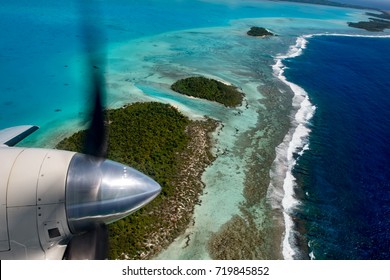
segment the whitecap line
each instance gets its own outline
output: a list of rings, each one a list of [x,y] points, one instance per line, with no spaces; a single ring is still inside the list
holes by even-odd
[[[288,58],[293,58],[301,55],[308,42],[307,39],[314,35],[305,35],[297,38],[295,45],[291,45],[286,55],[278,55],[275,59],[276,63],[272,67],[275,76],[279,78],[284,83],[291,88],[294,94],[293,101],[293,106],[296,112],[293,119],[291,128],[281,144],[277,147],[277,155],[275,161],[275,170],[282,170],[277,173],[285,172],[284,179],[282,183],[282,190],[274,190],[269,192],[269,196],[279,195],[278,199],[282,207],[285,231],[282,243],[282,252],[284,259],[294,259],[296,251],[292,244],[292,240],[294,237],[294,223],[291,214],[294,208],[299,205],[299,201],[294,196],[295,177],[291,174],[296,162],[294,158],[294,153],[302,154],[304,150],[308,148],[307,139],[311,130],[307,126],[308,121],[312,118],[315,108],[310,102],[308,95],[304,89],[293,83],[288,81],[284,75],[285,67],[282,61]],[[275,187],[271,182],[269,190]]]
[[[294,259],[297,253],[297,248],[293,247],[294,239],[294,223],[291,214],[296,206],[301,203],[294,197],[294,190],[296,178],[291,174],[297,160],[292,156],[295,154],[302,155],[305,150],[309,149],[308,137],[311,131],[307,124],[313,116],[315,111],[315,107],[310,101],[307,92],[299,86],[291,82],[284,76],[285,67],[283,60],[300,56],[308,43],[308,39],[317,36],[330,36],[351,37],[374,38],[390,38],[390,35],[369,35],[353,34],[331,33],[321,33],[317,34],[311,34],[303,35],[297,38],[295,44],[291,46],[285,55],[279,55],[275,57],[275,63],[272,67],[274,75],[291,88],[294,94],[293,101],[293,107],[296,112],[292,121],[292,126],[282,142],[276,149],[276,157],[274,161],[272,170],[270,172],[271,178],[271,182],[268,190],[267,197],[273,208],[281,208],[283,215],[285,231],[282,243],[282,252],[284,259]],[[279,187],[277,183],[272,181],[278,176],[284,176],[283,182],[279,182]],[[314,253],[310,251],[309,258],[315,259]]]
[[[308,36],[304,38],[310,38],[316,36],[331,36],[346,37],[371,38],[390,38],[390,34],[388,35],[371,35],[365,34],[367,35],[361,34],[355,34],[337,33],[316,33],[318,34],[302,35],[304,36]]]

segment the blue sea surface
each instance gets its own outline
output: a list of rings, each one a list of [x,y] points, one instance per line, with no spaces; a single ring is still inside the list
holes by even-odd
[[[297,199],[302,201],[295,213],[296,220],[301,221],[299,228],[309,246],[308,250],[315,259],[390,259],[390,121],[390,38],[377,38],[330,36],[316,36],[311,38],[302,55],[284,62],[288,69],[285,74],[288,80],[298,84],[306,90],[312,103],[317,107],[310,124],[309,148],[299,157],[293,173],[297,180],[296,193]]]

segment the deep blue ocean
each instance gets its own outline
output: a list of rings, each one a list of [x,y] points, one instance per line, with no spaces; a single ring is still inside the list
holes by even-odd
[[[292,175],[297,179],[296,192],[297,199],[301,202],[295,213],[295,220],[301,221],[299,230],[310,247],[306,249],[317,259],[390,259],[390,89],[390,38],[345,37],[337,36],[316,36],[308,39],[309,43],[301,56],[283,62],[288,68],[285,74],[288,80],[301,86],[307,91],[311,101],[316,107],[315,113],[309,124],[311,131],[309,138],[309,148],[298,159]]]

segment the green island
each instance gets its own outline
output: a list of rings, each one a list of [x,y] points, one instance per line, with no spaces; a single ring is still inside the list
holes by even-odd
[[[270,32],[266,29],[262,27],[251,27],[249,31],[248,30],[247,35],[252,36],[258,37],[275,36],[274,34]]]
[[[336,1],[322,0],[272,0],[275,1],[281,2],[279,1],[288,2],[293,2],[309,4],[323,5],[327,6],[342,7],[348,8],[363,9],[372,9],[372,8],[360,5],[353,4],[341,3]]]
[[[235,86],[230,85],[211,79],[206,78],[201,76],[199,77],[191,77],[179,80],[171,85],[171,89],[179,93],[190,96],[200,98],[206,99],[211,101],[215,101],[224,105],[227,107],[235,107],[241,105],[243,100],[244,94],[238,90]]]
[[[365,13],[369,16],[371,16],[368,21],[360,21],[355,23],[353,22],[348,22],[349,27],[364,29],[368,31],[375,32],[381,32],[385,30],[386,29],[390,29],[390,14],[388,13],[382,12],[382,14],[369,13]]]
[[[321,0],[272,0],[275,1],[292,2],[312,4],[340,7],[359,9],[371,10],[383,13],[379,14],[367,12],[366,14],[371,17],[368,21],[348,22],[348,26],[355,28],[363,29],[372,32],[381,32],[386,29],[390,29],[390,13],[379,9],[370,7],[371,6],[359,5],[353,4],[341,3],[337,1]]]
[[[168,246],[179,234],[183,233],[191,221],[194,207],[199,201],[199,196],[203,190],[204,186],[200,179],[204,170],[214,159],[210,151],[211,144],[210,135],[216,128],[218,123],[210,118],[203,121],[191,121],[170,105],[154,102],[136,103],[118,109],[107,110],[109,141],[108,145],[109,149],[108,158],[131,166],[148,175],[158,182],[162,187],[162,193],[148,205],[129,216],[110,225],[109,226],[109,259],[149,259]],[[86,131],[80,131],[60,142],[56,148],[80,152]]]

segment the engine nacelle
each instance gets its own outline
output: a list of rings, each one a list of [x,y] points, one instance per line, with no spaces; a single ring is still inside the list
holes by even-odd
[[[1,259],[51,259],[61,258],[66,248],[67,241],[72,237],[68,225],[65,204],[65,189],[69,164],[76,153],[46,149],[0,148],[0,197],[1,201],[0,236],[0,255]]]
[[[109,224],[126,216],[147,204],[158,195],[161,190],[160,185],[147,176],[132,168],[122,164],[108,160],[72,152],[48,149],[41,149],[0,147],[0,259],[61,259],[69,241],[74,234],[82,234],[100,224]]]

